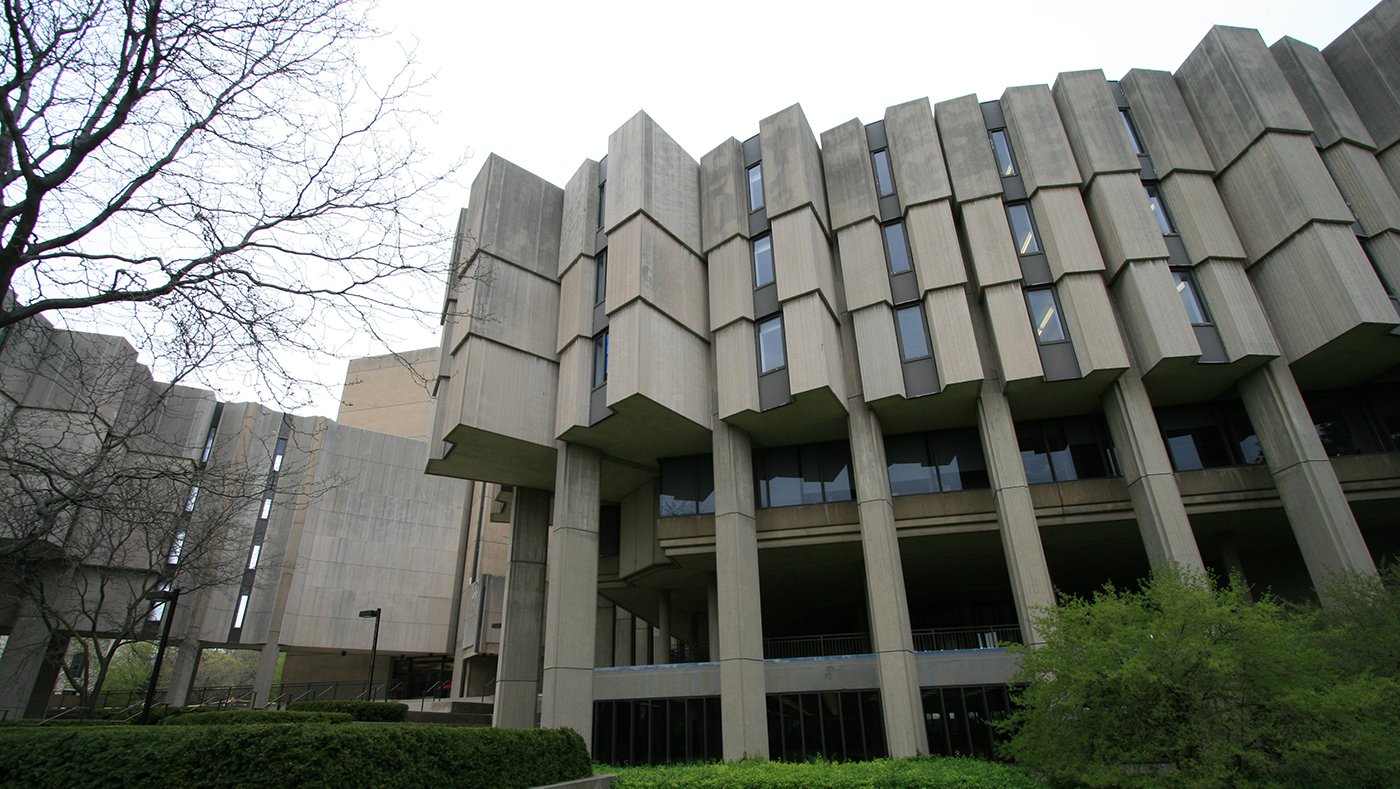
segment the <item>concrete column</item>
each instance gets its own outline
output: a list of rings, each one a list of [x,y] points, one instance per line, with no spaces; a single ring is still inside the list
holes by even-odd
[[[593,670],[596,629],[592,619],[596,614],[601,462],[598,450],[560,441],[558,451],[553,522],[550,530],[549,547],[545,651],[541,724],[549,728],[569,727],[580,733],[585,743],[592,743],[593,703]]]
[[[266,706],[273,702],[272,695],[273,681],[277,671],[280,653],[280,645],[274,639],[261,648],[255,673],[253,707]]]
[[[597,599],[595,618],[595,667],[609,667],[614,666],[615,627],[616,621],[615,606],[600,595]]]
[[[1246,409],[1254,427],[1298,545],[1314,585],[1324,605],[1329,603],[1328,587],[1352,574],[1376,576],[1375,566],[1288,365],[1279,358],[1242,379],[1238,386]]]
[[[52,634],[39,617],[23,616],[17,620],[0,657],[0,716],[9,721],[23,717],[39,718],[43,717],[59,674],[69,638],[63,635]]]
[[[672,662],[670,656],[672,633],[671,598],[670,591],[662,591],[659,596],[659,612],[657,626],[655,630],[654,664],[668,664]]]
[[[751,445],[747,434],[718,419],[714,422],[713,447],[715,494],[716,567],[718,591],[719,651],[724,760],[733,761],[748,757],[769,757],[759,576],[754,509]]]
[[[615,666],[633,666],[634,654],[633,640],[634,630],[633,617],[624,609],[618,607],[615,612],[614,631],[614,644],[613,653]]]
[[[720,640],[718,589],[716,576],[711,575],[708,580],[707,589],[707,615],[706,626],[707,658],[710,662],[719,660]]]
[[[856,489],[858,493],[862,551],[864,559],[868,617],[877,664],[886,737],[891,758],[905,758],[929,752],[915,660],[905,585],[887,472],[887,464],[882,434],[878,418],[858,396],[848,400],[851,455]]]
[[[202,646],[198,640],[189,639],[179,645],[170,669],[169,685],[164,698],[165,703],[169,706],[184,706],[187,702],[188,694],[194,683],[202,650]]]
[[[1145,549],[1152,565],[1172,563],[1191,573],[1203,574],[1204,564],[1182,501],[1173,471],[1149,397],[1136,370],[1129,369],[1119,377],[1104,396],[1104,411],[1131,498]]]
[[[530,728],[536,726],[536,709],[539,687],[545,584],[547,542],[549,526],[549,493],[538,489],[517,488],[513,498],[512,531],[510,544],[492,725],[499,728]]]
[[[998,380],[990,379],[983,383],[978,402],[978,423],[991,483],[994,490],[1003,548],[1023,639],[1026,644],[1042,643],[1034,621],[1040,610],[1054,605],[1054,595],[1016,437],[1013,418]]]

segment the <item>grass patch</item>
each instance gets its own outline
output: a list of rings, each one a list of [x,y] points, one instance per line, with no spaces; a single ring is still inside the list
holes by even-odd
[[[726,763],[629,767],[594,765],[595,774],[616,773],[615,789],[658,789],[676,787],[778,789],[843,789],[850,787],[914,788],[955,787],[962,789],[1040,789],[1047,786],[1021,769],[1010,765],[970,758],[921,757],[913,759],[884,759],[862,762],[824,762],[786,763],[755,760]]]

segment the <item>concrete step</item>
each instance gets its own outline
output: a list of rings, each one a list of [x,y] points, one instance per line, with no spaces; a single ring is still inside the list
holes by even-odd
[[[406,721],[410,723],[427,723],[458,726],[478,726],[489,727],[491,723],[491,716],[489,712],[484,714],[479,712],[430,712],[410,710],[406,716]]]

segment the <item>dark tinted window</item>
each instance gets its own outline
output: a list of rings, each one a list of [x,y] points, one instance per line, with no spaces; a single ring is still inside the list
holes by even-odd
[[[853,500],[854,492],[851,478],[849,445],[844,441],[791,447],[784,447],[756,450],[754,454],[755,481],[758,506],[762,508]]]

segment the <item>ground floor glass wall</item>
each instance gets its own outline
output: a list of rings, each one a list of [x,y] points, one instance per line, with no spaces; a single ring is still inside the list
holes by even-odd
[[[878,690],[785,694],[769,694],[766,699],[770,757],[776,760],[798,762],[818,757],[836,761],[866,760],[888,756]]]
[[[1010,714],[1010,702],[1007,687],[1002,685],[925,688],[921,692],[925,720],[931,755],[961,755],[993,758],[998,735],[989,724]]]
[[[667,699],[600,701],[594,703],[593,759],[602,763],[614,765],[633,765],[715,761],[723,758],[721,735],[722,729],[719,697],[696,697]]]

